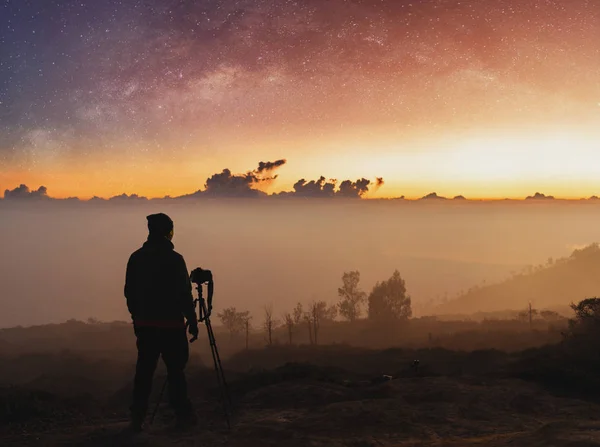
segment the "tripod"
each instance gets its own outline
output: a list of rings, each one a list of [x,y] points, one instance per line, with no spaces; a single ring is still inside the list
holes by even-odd
[[[208,298],[210,310],[207,309],[206,302],[202,295],[202,283],[196,283],[196,289],[198,293],[198,298],[194,301],[194,305],[199,304],[199,315],[198,322],[204,322],[206,326],[214,364],[222,400],[224,413],[226,420],[228,429],[231,429],[230,425],[229,410],[232,406],[230,397],[215,339],[214,334],[210,320],[210,315],[212,308],[212,299],[214,283],[210,279],[208,282]],[[163,396],[168,380],[164,381],[159,398],[151,418],[150,424],[152,424]],[[194,336],[190,341],[190,344],[197,340],[198,336]]]

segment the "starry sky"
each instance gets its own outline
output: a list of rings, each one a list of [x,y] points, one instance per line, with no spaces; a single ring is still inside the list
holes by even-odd
[[[276,176],[252,186],[273,193],[293,190],[300,180],[319,184],[319,178],[356,182],[386,178],[382,188],[372,188],[364,197],[421,196],[431,192],[472,197],[519,197],[539,190],[556,196],[581,197],[600,193],[600,7],[595,0],[159,0],[0,0],[0,191],[25,184],[33,190],[43,185],[51,196],[107,197],[123,193],[155,197],[184,195],[203,189],[216,174],[247,175],[260,169],[259,162],[279,163]]]

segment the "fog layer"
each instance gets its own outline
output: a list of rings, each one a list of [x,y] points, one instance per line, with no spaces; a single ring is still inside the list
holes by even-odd
[[[0,208],[0,327],[58,322],[71,319],[129,320],[123,295],[125,269],[129,254],[140,247],[147,235],[146,215],[156,212],[168,213],[175,222],[174,248],[185,257],[189,270],[199,266],[212,270],[215,278],[215,311],[230,306],[251,311],[259,324],[262,306],[271,303],[278,316],[299,301],[306,302],[317,299],[335,302],[343,271],[359,269],[363,289],[368,292],[377,280],[386,280],[397,268],[405,280],[417,313],[421,303],[447,294],[451,296],[474,285],[503,279],[526,265],[543,263],[548,257],[568,256],[574,248],[598,241],[597,224],[600,217],[600,206],[585,204],[444,203],[438,204],[390,201],[274,200],[232,200],[205,200],[183,204],[148,203],[142,204],[2,204]]]

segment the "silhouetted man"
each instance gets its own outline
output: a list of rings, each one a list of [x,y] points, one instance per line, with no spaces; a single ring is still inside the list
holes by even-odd
[[[198,324],[192,292],[192,287],[184,258],[174,250],[174,246],[171,241],[173,236],[173,222],[166,214],[160,213],[147,216],[149,235],[144,245],[130,256],[127,266],[124,292],[129,312],[132,317],[138,353],[131,410],[131,430],[141,431],[148,407],[148,401],[152,386],[153,376],[161,354],[168,373],[169,401],[178,419],[178,425],[186,425],[196,423],[195,415],[187,393],[187,386],[184,370],[189,358],[189,346],[185,328],[189,325],[189,332],[194,336],[198,334]]]

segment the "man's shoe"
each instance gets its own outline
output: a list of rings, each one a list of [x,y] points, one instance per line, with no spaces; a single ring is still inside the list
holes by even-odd
[[[175,426],[172,428],[175,430],[186,430],[191,428],[197,425],[198,421],[198,417],[195,413],[191,413],[185,416],[178,417]]]
[[[129,431],[133,432],[134,433],[139,433],[143,431],[143,423],[140,421],[135,420],[131,421],[128,427]]]
[[[142,432],[143,432],[143,425],[141,422],[135,421],[130,421],[128,425],[123,429],[122,434],[128,436],[136,435]]]
[[[144,429],[144,428],[141,423],[137,422],[131,422],[129,425],[129,430],[133,432],[134,433],[141,433]]]
[[[143,431],[143,424],[146,417],[146,406],[133,405],[130,409],[130,422],[128,428],[128,430],[134,433],[139,433]]]

